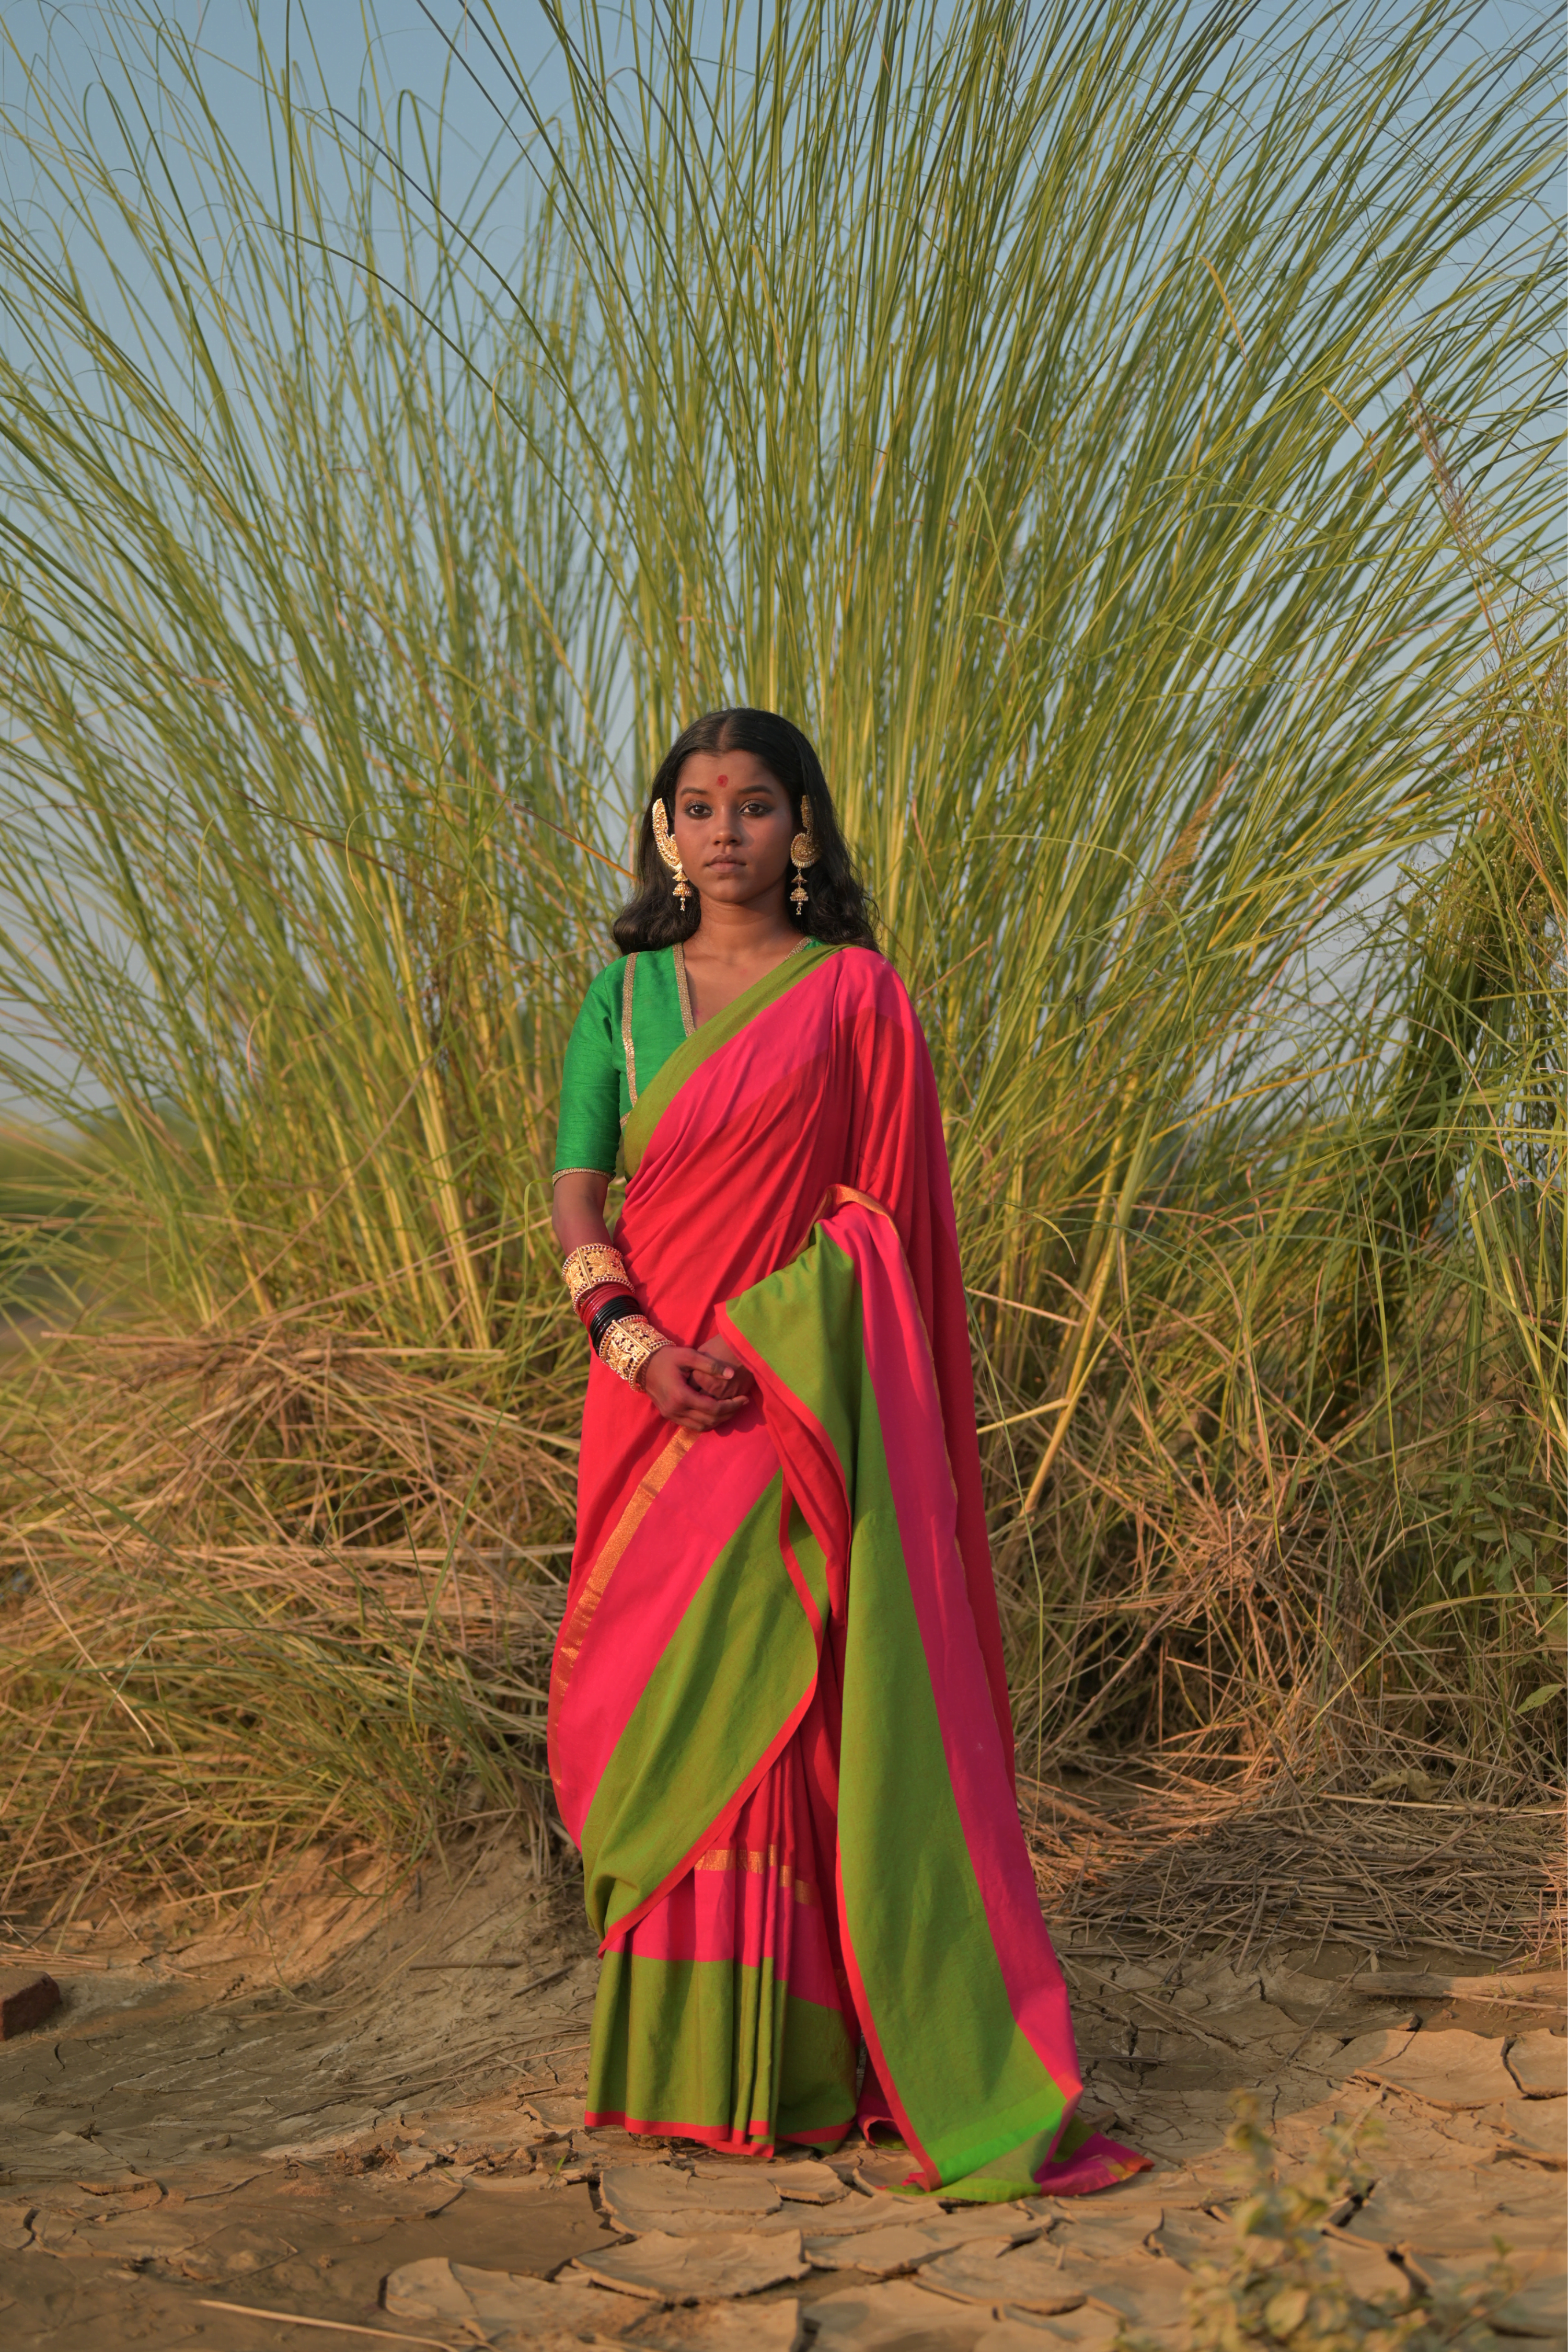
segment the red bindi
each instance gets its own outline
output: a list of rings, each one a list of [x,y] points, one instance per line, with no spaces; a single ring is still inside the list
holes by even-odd
[[[725,786],[729,781],[726,774],[721,773],[716,780],[717,786],[721,787]]]

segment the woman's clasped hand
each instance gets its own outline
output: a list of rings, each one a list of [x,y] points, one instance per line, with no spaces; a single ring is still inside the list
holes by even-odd
[[[742,1410],[752,1392],[751,1374],[731,1356],[723,1340],[714,1338],[701,1350],[671,1344],[659,1349],[644,1369],[642,1384],[648,1398],[667,1419],[688,1430],[700,1433],[721,1427]]]

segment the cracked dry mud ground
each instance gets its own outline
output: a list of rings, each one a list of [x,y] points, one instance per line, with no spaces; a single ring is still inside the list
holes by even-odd
[[[905,2206],[885,2193],[906,2168],[896,2153],[856,2147],[829,2163],[725,2161],[579,2127],[595,1964],[571,1880],[540,1885],[506,1851],[490,1849],[460,1881],[384,1907],[308,1883],[272,1905],[270,1948],[216,1935],[139,1943],[81,1932],[54,1969],[66,1999],[53,2019],[0,2046],[0,2341],[9,2352],[109,2352],[120,2344],[258,2352],[371,2342],[303,2319],[423,2343],[679,2347],[1017,2352],[1110,2347],[1122,2318],[1156,2342],[1179,2347],[1190,2265],[1222,2249],[1230,2179],[1220,2145],[1237,2089],[1256,2089],[1287,2163],[1306,2163],[1325,2125],[1374,2115],[1373,2190],[1329,2233],[1335,2260],[1363,2294],[1483,2269],[1500,2235],[1514,2249],[1515,2294],[1501,2318],[1513,2341],[1563,2343],[1564,2076],[1560,1999],[1517,2006],[1374,1998],[1346,1985],[1364,1949],[1277,1950],[1239,1975],[1223,1954],[1190,1954],[1182,1965],[1097,1948],[1068,1958],[1091,2109],[1155,2158],[1155,2171],[1091,2200],[953,2211]],[[1464,1972],[1464,1955],[1423,1953],[1398,1963]]]

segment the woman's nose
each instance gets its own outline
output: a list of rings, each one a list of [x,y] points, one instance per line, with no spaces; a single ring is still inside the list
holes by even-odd
[[[721,804],[716,807],[712,822],[713,837],[717,842],[732,843],[739,839],[741,830],[737,814],[732,807]]]

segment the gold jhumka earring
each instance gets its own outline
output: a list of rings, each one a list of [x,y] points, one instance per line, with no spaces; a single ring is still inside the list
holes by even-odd
[[[798,919],[803,919],[809,901],[805,881],[805,870],[816,863],[822,854],[815,835],[809,795],[803,795],[801,805],[802,830],[791,840],[790,856],[795,868],[795,887],[790,894],[790,900]]]
[[[674,897],[683,907],[694,894],[685,874],[679,851],[671,835],[662,798],[656,798],[652,805],[651,815],[653,835],[658,856],[673,877]]]

